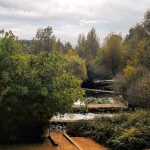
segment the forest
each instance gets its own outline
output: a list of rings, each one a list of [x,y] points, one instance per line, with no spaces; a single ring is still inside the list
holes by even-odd
[[[72,104],[78,99],[85,99],[85,91],[83,87],[96,80],[105,80],[114,79],[113,90],[123,96],[123,102],[129,106],[127,112],[121,112],[119,116],[108,118],[107,117],[97,118],[91,121],[86,121],[68,124],[69,128],[68,134],[75,136],[85,136],[94,139],[97,143],[101,143],[113,149],[122,150],[126,149],[131,150],[137,149],[150,148],[150,62],[150,11],[148,10],[145,14],[143,19],[133,27],[129,29],[129,33],[123,38],[121,34],[111,33],[101,42],[94,26],[87,34],[81,33],[78,38],[76,46],[72,46],[70,42],[62,42],[59,38],[54,35],[52,26],[37,29],[37,33],[32,40],[24,40],[20,39],[10,31],[0,30],[0,144],[6,136],[10,141],[14,140],[23,135],[27,137],[26,142],[40,140],[48,129],[49,119],[53,116],[59,113],[67,113],[72,112]]]

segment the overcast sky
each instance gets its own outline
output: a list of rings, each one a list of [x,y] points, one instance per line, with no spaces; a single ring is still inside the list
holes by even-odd
[[[73,45],[76,43],[79,33],[86,33],[93,27],[95,27],[98,35],[102,40],[109,32],[122,33],[122,35],[128,34],[128,30],[138,22],[140,22],[143,18],[145,11],[150,8],[150,0],[0,0],[0,29],[11,30],[21,39],[31,39],[35,34],[37,29],[41,27],[47,27],[48,25],[53,26],[54,34],[63,41],[70,41]]]

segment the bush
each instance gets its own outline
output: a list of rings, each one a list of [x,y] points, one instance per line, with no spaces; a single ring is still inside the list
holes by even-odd
[[[130,105],[134,106],[143,107],[148,107],[146,108],[150,107],[150,79],[149,81],[150,77],[150,73],[148,73],[146,74],[141,77],[133,84],[131,84],[127,90],[128,100],[130,104]]]
[[[128,102],[129,106],[136,107],[143,107],[148,108],[150,105],[150,100],[149,102],[150,96],[150,83],[149,79],[150,75],[150,71],[143,67],[142,66],[134,67],[127,65],[125,69],[124,69],[122,74],[118,75],[116,81],[117,81],[114,85],[115,90],[123,95],[124,99],[124,100]]]
[[[150,111],[137,111],[135,112],[130,114],[126,113],[110,118],[107,117],[97,118],[91,121],[85,121],[76,123],[72,123],[68,125],[69,128],[68,133],[72,135],[73,136],[84,136],[92,138],[98,142],[98,143],[102,143],[115,150],[131,150],[135,149],[140,150],[146,147],[150,147]]]

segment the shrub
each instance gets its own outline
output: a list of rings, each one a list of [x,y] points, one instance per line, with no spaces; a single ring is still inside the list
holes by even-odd
[[[122,115],[115,116],[111,118],[106,117],[96,118],[94,120],[90,121],[86,121],[75,123],[68,125],[69,128],[68,133],[72,135],[73,136],[84,136],[92,138],[98,142],[98,143],[102,143],[113,149],[118,150],[131,150],[135,149],[140,150],[146,147],[150,147],[150,111],[137,111],[135,112],[130,114],[126,113],[120,114]]]
[[[146,108],[150,107],[150,79],[149,81],[150,77],[150,73],[147,73],[141,77],[139,79],[138,78],[134,84],[131,84],[127,90],[128,100],[130,104],[130,105],[135,106],[144,107],[148,107]]]
[[[124,99],[124,100],[128,102],[129,106],[136,107],[144,107],[148,108],[150,105],[150,100],[149,102],[150,96],[150,80],[149,82],[150,73],[147,69],[141,66],[137,67],[127,66],[126,67],[123,72],[123,73],[117,76],[117,81],[114,85],[115,90],[123,95]]]

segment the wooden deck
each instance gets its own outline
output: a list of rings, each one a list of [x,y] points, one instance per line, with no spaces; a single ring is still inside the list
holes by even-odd
[[[51,134],[52,138],[56,140],[58,144],[58,148],[61,150],[79,150],[77,146],[76,148],[76,145],[66,138],[63,133],[53,132],[51,132]]]
[[[98,144],[91,139],[83,137],[73,137],[73,138],[69,136],[65,133],[52,132],[51,135],[56,141],[57,141],[59,150],[107,150],[107,148],[103,146]]]
[[[125,109],[128,107],[121,103],[118,104],[88,104],[87,108],[90,109],[107,109],[111,108],[114,109],[112,108],[121,109]]]
[[[92,104],[88,104],[87,107],[89,109],[109,109],[113,108],[118,109],[127,109],[127,106],[122,103],[118,103],[117,105],[117,103],[113,104],[98,104],[90,103]],[[74,109],[80,109],[80,106],[76,105],[72,106]]]
[[[109,150],[107,148],[103,146],[96,143],[96,142],[89,138],[81,137],[75,137],[72,139],[80,145],[80,146],[84,148],[84,150]]]
[[[113,79],[109,79],[111,80],[96,80],[92,82],[95,83],[110,83],[111,84],[115,82],[117,80]]]
[[[67,135],[67,134],[55,132],[51,132],[50,134],[52,137],[58,144],[57,146],[55,145],[47,138],[46,139],[44,142],[44,143],[31,144],[27,144],[11,145],[0,145],[0,150],[106,150],[108,149],[96,143],[91,139],[86,138],[82,137],[76,137],[72,138]]]
[[[97,89],[92,89],[84,88],[85,91],[88,91],[96,93],[102,93],[115,94],[120,94],[118,93],[117,93],[114,91],[103,90]]]

